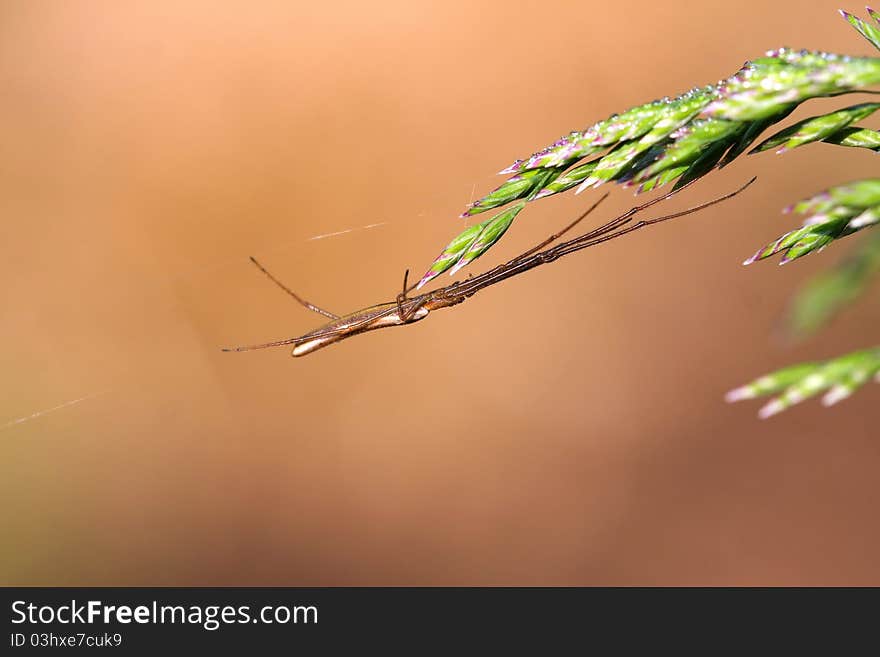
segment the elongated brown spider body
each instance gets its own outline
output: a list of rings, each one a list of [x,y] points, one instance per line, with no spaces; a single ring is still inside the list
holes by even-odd
[[[315,330],[300,337],[295,340],[292,355],[296,357],[306,355],[316,350],[340,341],[348,337],[376,329],[402,325],[418,321],[428,316],[429,310],[423,306],[416,309],[407,316],[402,316],[397,302],[390,302],[368,307],[331,321]]]
[[[394,301],[373,305],[343,316],[337,316],[304,300],[278,280],[253,258],[252,262],[266,275],[300,304],[309,309],[331,319],[326,324],[301,336],[258,345],[224,348],[223,351],[244,351],[293,344],[292,356],[303,356],[347,338],[381,328],[405,325],[422,320],[432,311],[461,303],[478,291],[561,257],[621,236],[647,226],[690,214],[733,197],[743,191],[757,179],[753,178],[735,191],[685,210],[651,219],[631,223],[637,213],[672,196],[692,183],[687,184],[664,195],[633,208],[599,227],[579,236],[545,249],[550,244],[573,228],[596,208],[607,195],[600,198],[588,209],[572,222],[537,245],[509,261],[479,275],[412,297],[406,296],[413,288],[407,288],[408,271],[404,278],[403,290]]]

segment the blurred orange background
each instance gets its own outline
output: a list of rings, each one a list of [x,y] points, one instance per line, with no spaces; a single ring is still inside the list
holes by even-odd
[[[773,368],[876,344],[880,307],[870,300],[850,309],[815,338],[795,345],[780,330],[785,304],[799,284],[846,253],[846,243],[784,268],[740,261],[798,221],[779,210],[799,198],[877,170],[873,153],[820,145],[742,159],[665,205],[676,210],[734,189],[754,174],[760,179],[747,193],[709,211],[640,232],[514,279],[412,327],[372,333],[296,360],[286,348],[228,355],[219,347],[296,336],[322,323],[265,280],[247,261],[251,254],[306,298],[339,313],[394,298],[406,267],[419,274],[465,222],[456,218],[466,203],[502,181],[494,172],[565,134],[628,107],[728,76],[746,60],[780,45],[870,55],[870,47],[824,2],[407,2],[374,3],[6,2],[0,11],[0,144],[0,203],[4,217],[2,333],[0,579],[6,585],[307,585],[880,584],[880,446],[875,385],[830,410],[813,401],[765,422],[756,419],[757,403],[724,404],[723,392]],[[535,202],[474,273],[507,259],[555,230],[597,196],[592,192]],[[613,191],[594,224],[634,204],[628,190]],[[807,102],[788,122],[845,105],[851,98]]]

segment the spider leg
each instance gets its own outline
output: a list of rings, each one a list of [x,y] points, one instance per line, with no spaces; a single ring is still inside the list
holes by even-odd
[[[412,304],[408,309],[403,310],[402,314],[398,315],[404,323],[408,323],[416,314],[420,310],[427,304],[429,300],[427,296],[420,297],[422,298],[417,297],[409,300]]]
[[[402,288],[402,292],[397,295],[396,300],[398,312],[398,316],[403,320],[404,314],[403,308],[402,306],[403,302],[407,300],[407,285],[408,279],[409,269],[407,269],[404,275]]]
[[[532,248],[513,259],[510,264],[514,264],[540,250],[547,246],[568,232],[580,223],[584,219],[603,201],[610,195],[608,191],[591,206],[573,221],[559,231],[553,234]]]
[[[303,299],[287,287],[276,278],[251,255],[250,259],[255,266],[261,271],[273,282],[288,294],[301,305],[310,310],[331,319],[338,319],[339,316],[323,309]]]

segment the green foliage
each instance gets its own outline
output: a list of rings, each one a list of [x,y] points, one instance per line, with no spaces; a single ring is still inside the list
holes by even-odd
[[[836,266],[815,276],[804,285],[794,298],[788,311],[787,324],[790,332],[797,337],[802,337],[813,333],[843,308],[859,298],[867,287],[874,275],[880,271],[880,231],[873,231],[866,236],[852,253]]]
[[[841,15],[867,40],[878,49],[880,49],[880,30],[843,10],[840,10]],[[880,15],[869,7],[866,7],[867,11],[876,22],[880,23]]]
[[[845,108],[828,114],[812,117],[799,122],[783,130],[767,139],[754,149],[752,153],[761,152],[772,149],[776,149],[777,154],[806,144],[824,140],[835,140],[842,141],[844,137],[839,134],[854,122],[870,116],[880,107],[880,103],[866,103]]]
[[[880,132],[869,129],[851,127],[842,129],[833,135],[823,139],[824,142],[848,147],[866,148],[880,153]]]
[[[880,179],[867,179],[831,188],[791,206],[787,210],[810,215],[801,227],[784,235],[757,252],[744,265],[783,252],[782,264],[823,248],[835,240],[880,222]],[[809,363],[792,366],[764,376],[749,384],[728,393],[728,402],[783,392],[759,411],[759,416],[766,419],[823,390],[829,390],[822,401],[828,406],[848,396],[880,370],[880,348],[857,352],[821,363]],[[856,299],[866,287],[873,274],[880,270],[880,231],[871,231],[852,255],[838,266],[814,278],[796,296],[789,312],[789,326],[796,335],[804,335],[817,329],[841,308]]]
[[[520,202],[485,221],[470,227],[461,233],[448,244],[431,266],[419,284],[419,288],[428,280],[445,271],[449,270],[453,273],[480,256],[494,244],[507,230],[516,216],[525,206],[525,202]]]
[[[803,223],[802,227],[786,233],[760,249],[743,263],[747,265],[780,253],[784,254],[779,264],[784,264],[825,247],[835,240],[876,224],[880,219],[880,179],[868,179],[832,188],[794,205],[794,211],[803,213],[814,212]]]
[[[847,397],[880,372],[880,347],[848,354],[822,362],[794,365],[763,376],[750,383],[729,392],[725,398],[730,402],[770,395],[777,395],[759,410],[759,417],[767,418],[823,391],[827,391],[822,401],[825,406],[830,406]]]
[[[674,98],[664,98],[640,105],[598,122],[583,131],[574,131],[529,157],[515,162],[500,173],[514,175],[464,211],[463,218],[519,200],[533,201],[577,187],[577,192],[612,181],[646,192],[677,180],[678,187],[732,161],[749,147],[764,130],[784,119],[803,101],[858,90],[880,83],[880,58],[847,56],[782,48],[747,63],[732,76],[716,84],[693,89]],[[865,103],[804,120],[763,142],[755,151],[777,148],[784,150],[816,141],[880,151],[880,133],[851,125],[880,108],[880,103]],[[420,281],[419,288],[444,271],[453,273],[489,249],[481,249],[478,255],[458,260],[450,247],[473,237],[474,226],[463,231],[438,257]],[[834,225],[792,236],[787,248],[792,255],[811,244],[804,254],[843,235]],[[843,16],[876,47],[880,30],[848,14]],[[581,161],[592,155],[598,156],[587,162]]]
[[[454,273],[482,255],[505,233],[526,203],[577,188],[577,192],[612,181],[644,193],[675,181],[679,187],[731,162],[750,148],[760,135],[809,99],[838,95],[880,84],[880,58],[846,56],[782,48],[744,65],[737,73],[715,85],[695,88],[673,99],[663,98],[616,114],[581,131],[572,132],[547,147],[501,171],[513,177],[467,208],[463,218],[519,201],[498,215],[459,234],[442,252],[419,283],[419,288],[444,271]],[[807,216],[801,226],[764,245],[744,265],[782,253],[780,265],[822,249],[841,238],[880,224],[880,177],[835,186],[785,209]],[[880,382],[880,346],[819,362],[797,364],[772,372],[726,394],[729,402],[771,395],[775,396],[759,411],[759,417],[767,418],[823,391],[826,407],[844,399],[874,377]],[[880,232],[867,233],[847,259],[808,282],[795,297],[788,312],[789,329],[798,336],[809,334],[862,294],[874,274],[880,271]],[[853,125],[880,110],[880,102],[854,105],[802,120],[764,139],[751,153],[774,150],[778,153],[816,142],[880,152],[880,131]],[[843,17],[872,45],[880,50],[880,29],[842,10]],[[880,14],[868,8],[869,15],[880,25]]]

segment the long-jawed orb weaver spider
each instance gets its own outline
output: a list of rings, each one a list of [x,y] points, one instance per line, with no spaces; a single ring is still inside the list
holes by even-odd
[[[754,177],[739,189],[709,201],[678,212],[632,223],[636,214],[672,196],[690,185],[686,184],[664,195],[637,206],[595,229],[549,248],[545,248],[571,230],[592,212],[609,194],[604,195],[571,223],[530,249],[510,260],[482,274],[412,297],[407,295],[416,285],[407,287],[408,269],[404,276],[403,289],[393,301],[370,306],[342,316],[335,315],[304,300],[278,280],[252,256],[251,261],[271,280],[305,308],[331,319],[326,324],[301,336],[255,345],[224,348],[223,351],[245,351],[293,344],[292,356],[303,356],[334,343],[375,329],[412,324],[425,318],[432,311],[457,305],[481,290],[572,253],[585,249],[645,227],[696,212],[731,198],[742,192],[755,181]]]

